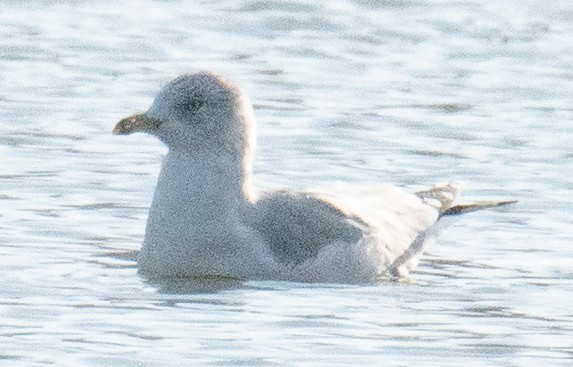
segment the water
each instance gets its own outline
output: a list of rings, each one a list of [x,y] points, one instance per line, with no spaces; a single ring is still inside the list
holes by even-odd
[[[0,365],[5,366],[171,366],[193,365],[262,366],[366,365],[389,366],[570,366],[573,362],[573,198],[572,103],[573,5],[557,1],[386,1],[276,2],[255,0],[238,2],[129,1],[125,2],[3,1],[0,8],[0,283]],[[112,255],[138,249],[164,146],[149,136],[113,137],[109,131],[122,116],[147,108],[159,86],[185,70],[215,69],[248,90],[260,121],[255,184],[262,189],[320,187],[336,181],[364,184],[390,182],[414,191],[445,180],[463,182],[467,199],[519,199],[513,208],[473,214],[460,221],[426,257],[408,282],[364,286],[211,280],[150,283],[138,276],[130,256]]]

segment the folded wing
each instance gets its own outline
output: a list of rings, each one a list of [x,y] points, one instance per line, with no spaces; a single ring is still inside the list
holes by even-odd
[[[391,186],[353,187],[349,189],[342,187],[336,187],[328,194],[317,192],[277,191],[262,194],[256,204],[257,214],[254,226],[264,237],[277,261],[294,266],[316,258],[324,248],[334,243],[347,245],[349,250],[366,240],[371,247],[374,242],[377,248],[379,267],[391,274],[403,276],[416,264],[423,250],[423,239],[428,230],[436,223],[445,206],[449,206],[457,194],[457,188],[450,186],[442,190],[450,192],[445,196],[451,199],[441,202],[437,191],[430,194],[411,194]]]

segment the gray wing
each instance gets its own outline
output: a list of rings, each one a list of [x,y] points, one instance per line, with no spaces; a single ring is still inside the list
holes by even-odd
[[[271,251],[278,261],[291,265],[295,265],[316,256],[322,248],[335,241],[342,241],[350,244],[358,242],[363,235],[371,231],[370,226],[359,217],[342,209],[335,204],[313,193],[282,190],[263,194],[256,204],[257,216],[253,224],[254,228],[261,233],[269,245]]]
[[[389,274],[399,277],[405,276],[416,266],[428,243],[434,238],[452,221],[447,218],[453,218],[464,213],[486,208],[509,204],[512,201],[494,202],[482,202],[465,205],[452,205],[459,193],[460,185],[447,183],[412,194],[392,186],[373,186],[351,187],[343,186],[333,187],[330,193],[282,191],[264,193],[256,203],[255,217],[251,224],[266,239],[272,253],[278,261],[287,264],[298,264],[317,256],[322,248],[334,242],[345,243],[351,246],[367,237],[369,241],[375,241],[381,255],[380,261]]]
[[[442,209],[438,202],[425,200],[419,195],[407,193],[393,186],[373,186],[351,187],[340,186],[333,187],[330,194],[307,192],[279,191],[264,193],[256,203],[257,217],[252,225],[262,234],[269,245],[271,251],[278,261],[288,264],[297,264],[317,256],[321,249],[334,242],[342,242],[352,246],[365,237],[375,241],[383,255],[380,260],[390,273],[404,275],[415,265],[423,249],[417,242],[436,221]]]

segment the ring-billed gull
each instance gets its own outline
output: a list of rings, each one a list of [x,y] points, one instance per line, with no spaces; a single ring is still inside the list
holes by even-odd
[[[216,276],[251,279],[284,279],[288,280],[357,283],[374,281],[383,277],[404,277],[416,266],[423,251],[449,219],[469,211],[507,204],[511,201],[485,202],[452,206],[460,187],[455,184],[442,184],[428,190],[412,194],[391,186],[341,188],[330,193],[293,191],[285,190],[255,194],[252,190],[250,180],[254,148],[254,121],[251,105],[240,90],[220,76],[210,72],[183,74],[166,85],[159,93],[146,113],[135,114],[121,120],[113,130],[113,134],[128,134],[139,131],[154,134],[170,149],[164,159],[148,218],[145,237],[138,259],[139,271],[151,277]]]

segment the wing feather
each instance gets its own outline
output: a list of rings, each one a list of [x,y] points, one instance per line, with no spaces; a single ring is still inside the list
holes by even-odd
[[[366,238],[375,243],[381,256],[377,260],[385,270],[390,270],[394,261],[407,252],[416,239],[437,221],[440,211],[432,206],[424,203],[420,197],[391,186],[373,186],[348,188],[344,186],[337,186],[330,189],[328,194],[317,192],[278,191],[263,193],[256,203],[257,215],[254,226],[264,237],[277,260],[283,263],[295,265],[317,257],[323,248],[333,243],[346,243],[350,249]],[[405,262],[399,265],[404,266]]]

